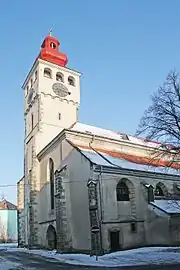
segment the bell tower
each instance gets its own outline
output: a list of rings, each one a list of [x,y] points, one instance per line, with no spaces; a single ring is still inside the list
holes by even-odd
[[[78,119],[78,110],[80,103],[80,73],[67,67],[68,60],[67,55],[59,51],[60,45],[59,40],[51,35],[51,32],[44,40],[41,46],[40,52],[27,76],[23,85],[24,95],[24,115],[25,127],[24,150],[24,156],[25,196],[24,202],[25,208],[25,224],[26,228],[25,233],[25,243],[32,246],[38,246],[38,194],[40,186],[39,164],[37,158],[37,154],[60,133],[63,129],[71,127]]]
[[[39,139],[38,146],[40,152],[63,128],[68,128],[76,122],[78,118],[78,110],[80,103],[80,73],[67,67],[68,60],[67,55],[59,51],[60,44],[59,40],[50,35],[45,38],[41,46],[41,49],[39,54],[23,85],[24,90],[25,108],[25,138],[27,138],[30,134],[39,132],[37,139]],[[35,127],[36,131],[32,132]]]

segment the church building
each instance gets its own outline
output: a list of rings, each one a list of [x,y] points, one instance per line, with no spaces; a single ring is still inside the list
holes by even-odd
[[[163,146],[158,143],[119,132],[111,131],[78,122],[78,114],[80,106],[80,80],[81,74],[77,71],[67,67],[68,60],[67,55],[59,51],[60,42],[50,34],[43,41],[40,52],[26,78],[23,85],[24,95],[24,118],[25,122],[24,147],[24,176],[18,183],[18,189],[19,221],[19,245],[31,248],[36,247],[55,249],[61,252],[82,252],[102,254],[108,252],[135,247],[151,245],[168,245],[180,243],[180,190],[179,162],[173,162],[167,170],[163,169],[170,164],[171,156],[160,158],[158,154],[152,159],[153,153],[163,151]]]

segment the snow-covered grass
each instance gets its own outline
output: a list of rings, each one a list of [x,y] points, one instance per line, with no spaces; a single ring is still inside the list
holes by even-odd
[[[159,247],[141,248],[132,250],[122,251],[114,253],[108,254],[99,257],[97,262],[95,256],[91,257],[89,255],[81,254],[60,254],[55,251],[35,250],[30,250],[22,248],[15,248],[6,246],[7,252],[11,251],[16,252],[23,252],[42,256],[48,258],[52,258],[64,263],[72,264],[76,265],[99,266],[113,267],[142,265],[157,264],[163,264],[180,263],[180,247],[174,247],[170,248],[166,247]],[[1,245],[0,248],[1,250]]]

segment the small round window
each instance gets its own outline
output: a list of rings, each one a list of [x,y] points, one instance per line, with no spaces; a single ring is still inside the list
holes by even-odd
[[[50,45],[51,48],[54,49],[56,48],[56,44],[53,42],[51,42]]]

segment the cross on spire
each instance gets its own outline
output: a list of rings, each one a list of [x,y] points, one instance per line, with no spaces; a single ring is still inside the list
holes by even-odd
[[[52,29],[51,27],[49,34],[49,36],[52,36]]]

